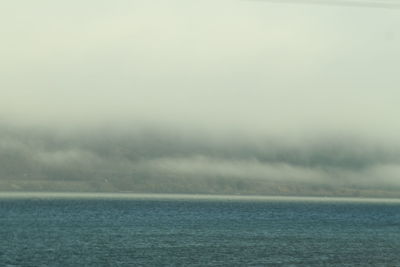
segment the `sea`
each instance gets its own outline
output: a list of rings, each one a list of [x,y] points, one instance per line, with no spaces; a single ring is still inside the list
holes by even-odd
[[[393,199],[260,197],[230,196],[184,195],[92,194],[2,193],[0,197],[0,266],[400,266],[400,201]]]

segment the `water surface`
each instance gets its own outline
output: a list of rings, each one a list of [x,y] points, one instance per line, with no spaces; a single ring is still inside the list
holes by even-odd
[[[400,266],[400,203],[396,201],[310,199],[304,198],[252,198],[140,196],[135,197],[100,195],[93,197],[58,195],[62,197],[29,195],[0,197],[0,262],[2,266],[202,266],[261,266],[266,265],[277,266]]]

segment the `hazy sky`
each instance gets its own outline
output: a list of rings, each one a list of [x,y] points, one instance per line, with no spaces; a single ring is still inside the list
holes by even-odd
[[[202,153],[195,149],[191,159],[178,154],[170,161],[157,157],[157,166],[179,170],[183,173],[221,172],[226,176],[243,177],[251,168],[258,177],[287,177],[286,171],[292,171],[302,177],[320,177],[322,173],[305,164],[302,170],[273,168],[253,156],[246,157],[244,162],[232,161],[220,155],[236,155],[229,148],[224,140],[240,137],[244,143],[255,147],[266,138],[272,138],[286,147],[289,139],[295,143],[288,151],[318,157],[310,147],[310,140],[316,139],[318,144],[330,143],[332,139],[342,146],[357,139],[356,160],[363,156],[359,151],[370,150],[377,146],[391,159],[384,167],[392,180],[396,178],[400,167],[397,162],[397,148],[400,144],[398,122],[400,91],[400,9],[395,9],[279,4],[260,1],[217,0],[213,1],[100,1],[90,0],[52,1],[48,0],[28,1],[17,0],[2,2],[0,11],[0,120],[5,124],[50,128],[99,129],[118,132],[121,128],[129,128],[135,132],[151,128],[160,137],[167,131],[184,136],[193,141],[199,133],[207,135],[200,143],[218,147],[218,160],[213,159],[212,149]],[[326,165],[334,165],[338,151],[326,159]],[[293,163],[286,157],[284,163],[291,168]],[[377,177],[372,170],[366,176]],[[83,150],[78,144],[73,149]],[[269,151],[269,144],[262,148]]]

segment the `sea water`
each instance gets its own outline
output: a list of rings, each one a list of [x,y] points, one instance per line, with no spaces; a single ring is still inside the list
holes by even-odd
[[[117,197],[103,197],[99,194],[94,197],[34,196],[0,197],[0,266],[400,266],[400,203],[396,201],[365,201],[320,199],[199,197]]]

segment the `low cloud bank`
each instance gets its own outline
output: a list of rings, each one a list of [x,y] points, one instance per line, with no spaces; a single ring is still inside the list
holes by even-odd
[[[115,131],[106,133],[96,132],[63,133],[52,130],[42,130],[2,125],[0,130],[0,191],[63,191],[171,193],[251,194],[276,195],[352,196],[400,197],[400,150],[398,146],[347,137],[327,137],[321,136],[310,141],[273,138],[214,138],[192,134],[179,134],[161,130]]]

